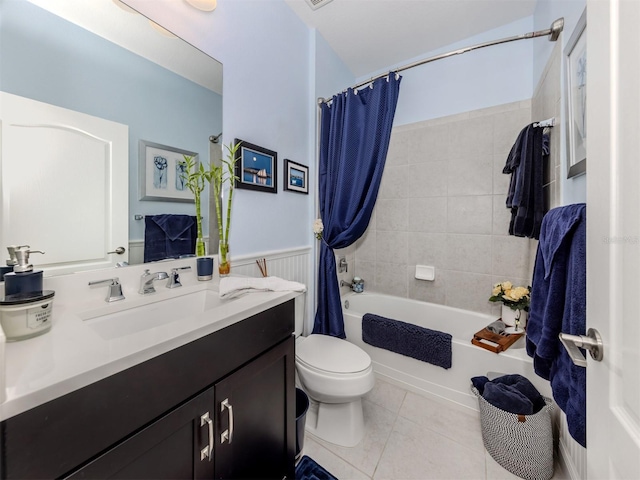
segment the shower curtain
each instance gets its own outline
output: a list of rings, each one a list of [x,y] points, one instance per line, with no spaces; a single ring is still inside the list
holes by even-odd
[[[398,96],[401,79],[399,75],[390,73],[388,77],[376,80],[371,86],[358,91],[352,90],[333,96],[331,106],[324,102],[321,106],[321,120],[319,174],[319,209],[324,228],[320,250],[316,315],[313,330],[313,334],[323,334],[345,338],[344,325],[333,250],[349,246],[362,236],[368,226],[378,193],[387,153]]]

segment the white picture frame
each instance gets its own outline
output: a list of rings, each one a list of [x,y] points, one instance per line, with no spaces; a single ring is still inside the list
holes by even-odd
[[[183,202],[194,203],[193,193],[185,185],[181,178],[181,169],[184,162],[184,155],[193,157],[198,165],[198,153],[192,152],[151,142],[140,140],[139,145],[139,200],[150,201]]]
[[[586,8],[574,29],[565,49],[565,94],[566,116],[567,172],[567,179],[586,173],[586,159],[587,153],[586,149],[587,129],[586,117],[587,57],[586,29]]]

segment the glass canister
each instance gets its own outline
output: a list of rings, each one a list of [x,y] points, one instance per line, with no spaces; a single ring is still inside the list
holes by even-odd
[[[41,292],[21,293],[6,296],[0,300],[0,322],[4,331],[7,341],[16,341],[31,338],[45,333],[50,330],[52,324],[51,320],[54,291],[46,290]]]

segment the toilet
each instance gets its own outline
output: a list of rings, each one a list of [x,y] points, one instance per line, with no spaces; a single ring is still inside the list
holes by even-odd
[[[296,381],[310,398],[311,404],[306,419],[306,431],[328,442],[347,447],[353,447],[361,441],[364,435],[364,422],[361,398],[373,388],[375,381],[371,358],[367,353],[357,346],[345,340],[325,335],[313,334],[306,337],[301,336],[303,325],[303,315],[297,313],[295,331],[296,336],[295,347]]]

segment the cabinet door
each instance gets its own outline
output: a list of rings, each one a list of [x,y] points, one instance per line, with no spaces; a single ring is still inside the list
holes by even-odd
[[[68,478],[149,479],[174,479],[213,478],[213,459],[202,454],[208,446],[213,444],[213,426],[210,433],[208,423],[201,418],[208,413],[208,418],[213,422],[214,389],[210,388],[190,401],[177,408],[99,457]]]
[[[216,423],[215,478],[278,478],[294,478],[295,432],[295,412],[294,339],[291,337],[216,384]]]

